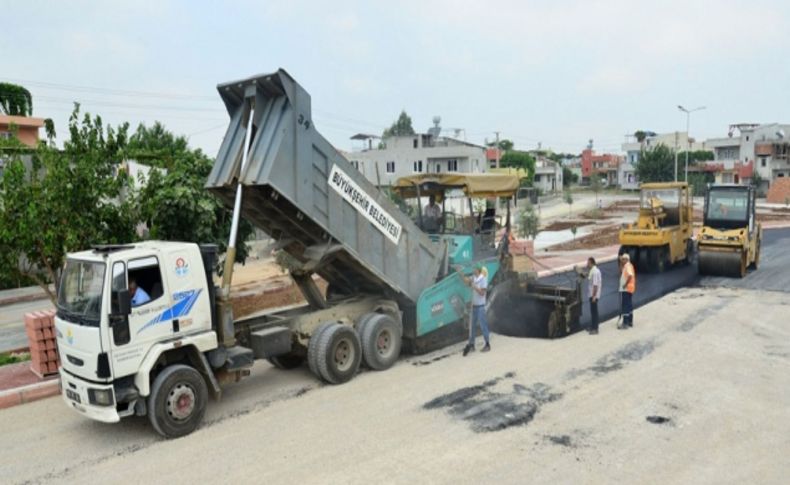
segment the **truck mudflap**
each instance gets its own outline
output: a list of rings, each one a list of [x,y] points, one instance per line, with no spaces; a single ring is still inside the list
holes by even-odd
[[[524,274],[511,277],[497,285],[493,290],[487,306],[488,321],[491,331],[508,336],[538,338],[559,338],[580,330],[581,302],[581,280],[576,279],[575,286],[564,287],[564,286],[539,284],[535,278]]]
[[[61,383],[61,395],[68,407],[89,418],[99,421],[109,423],[114,423],[120,421],[121,417],[116,408],[115,401],[115,393],[112,384],[104,384],[89,382],[74,376],[66,371],[61,367],[59,371]],[[110,396],[111,404],[102,406],[94,404],[96,392],[100,392]]]

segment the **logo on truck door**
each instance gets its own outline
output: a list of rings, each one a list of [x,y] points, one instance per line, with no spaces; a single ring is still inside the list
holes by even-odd
[[[178,292],[173,294],[173,298],[175,302],[172,306],[166,309],[139,329],[137,335],[145,330],[152,327],[158,323],[164,323],[183,316],[187,316],[197,301],[202,289],[189,290]]]
[[[179,277],[183,277],[187,275],[189,271],[189,266],[185,259],[181,257],[176,259],[175,266],[175,272]]]
[[[355,183],[346,173],[339,169],[337,165],[333,165],[327,184],[331,187],[348,202],[390,240],[397,245],[399,241],[402,228],[400,224],[387,212],[370,196]]]

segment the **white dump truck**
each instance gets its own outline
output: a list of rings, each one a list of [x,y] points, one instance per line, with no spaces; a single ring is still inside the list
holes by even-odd
[[[354,377],[362,363],[372,370],[385,370],[395,363],[404,345],[412,350],[429,349],[463,337],[463,324],[472,295],[462,276],[470,274],[474,265],[484,264],[495,281],[506,272],[500,264],[507,256],[496,252],[479,229],[468,234],[427,234],[350,164],[316,130],[311,118],[310,97],[283,69],[274,73],[218,85],[218,90],[230,116],[230,124],[206,187],[235,212],[221,287],[214,286],[217,246],[180,242],[149,241],[125,245],[105,245],[68,255],[59,288],[55,324],[62,367],[60,371],[63,398],[69,407],[89,418],[113,423],[128,415],[148,416],[155,430],[169,438],[191,433],[201,422],[209,397],[220,398],[222,382],[237,381],[249,373],[255,359],[267,359],[282,370],[299,366],[306,360],[312,372],[327,383],[340,384]],[[244,217],[271,236],[300,266],[290,273],[307,304],[233,319],[229,297],[236,229],[239,217]],[[492,175],[484,181],[491,197],[512,193],[519,184],[512,176]],[[315,282],[318,276],[330,285],[323,293]]]

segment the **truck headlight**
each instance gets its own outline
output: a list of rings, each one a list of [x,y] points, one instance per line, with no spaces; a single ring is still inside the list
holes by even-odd
[[[112,390],[108,389],[89,389],[88,391],[89,399],[90,403],[95,405],[102,406],[110,406],[114,404]]]

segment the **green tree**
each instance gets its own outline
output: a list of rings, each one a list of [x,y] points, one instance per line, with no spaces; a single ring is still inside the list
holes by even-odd
[[[574,199],[572,193],[568,190],[564,191],[564,195],[563,199],[565,203],[569,205],[569,216],[571,215],[572,205],[574,201]]]
[[[636,171],[638,179],[641,183],[658,182],[674,181],[674,153],[666,145],[660,144],[649,150],[642,150],[636,165]]]
[[[598,203],[599,193],[602,190],[603,186],[600,176],[600,174],[596,173],[592,173],[590,179],[590,187],[592,191],[593,191],[595,195],[596,207],[598,207]]]
[[[100,117],[87,114],[80,118],[79,105],[76,105],[69,120],[69,138],[60,151],[42,141],[32,153],[29,163],[12,151],[0,185],[0,244],[3,248],[4,257],[0,261],[0,273],[7,279],[29,278],[42,287],[54,302],[56,295],[49,290],[49,283],[57,284],[66,253],[88,248],[93,244],[128,242],[134,238],[135,217],[131,202],[122,195],[132,182],[126,174],[117,171],[117,162],[123,159],[128,126],[123,124],[117,129],[104,125]]]
[[[148,226],[150,239],[158,239],[218,244],[220,254],[226,251],[233,213],[203,187],[213,165],[213,160],[198,149],[190,151],[184,138],[175,136],[156,123],[151,129],[140,126],[130,142],[131,150],[141,162],[154,167],[136,196],[136,207],[142,221]],[[243,263],[247,258],[249,249],[246,242],[254,232],[253,226],[242,218],[239,225],[236,261]],[[217,269],[223,268],[221,262]]]
[[[176,136],[165,128],[158,120],[150,128],[140,123],[135,133],[130,136],[128,147],[128,152],[130,157],[139,161],[143,164],[167,168],[179,157],[189,151],[187,139],[182,136]]]
[[[415,131],[412,125],[412,120],[404,110],[400,114],[397,120],[388,128],[384,130],[382,137],[383,138],[394,136],[401,136],[414,135]]]
[[[517,151],[509,151],[502,156],[500,160],[500,167],[511,167],[525,170],[527,174],[527,179],[531,184],[534,179],[536,161],[531,155],[525,152]]]
[[[642,130],[638,130],[634,132],[634,137],[636,138],[637,142],[641,143],[645,140],[647,136],[647,132]]]
[[[700,161],[709,161],[714,160],[714,154],[712,151],[704,150],[694,150],[688,152],[690,165]],[[678,153],[678,161],[685,163],[686,151],[682,151]]]
[[[537,235],[539,231],[540,219],[532,204],[527,202],[523,210],[519,213],[518,236],[524,238],[530,238],[534,239]]]
[[[578,174],[575,173],[568,167],[563,166],[563,187],[568,188],[573,184],[577,184],[579,179]]]
[[[32,97],[30,92],[22,86],[14,84],[0,82],[0,109],[4,114],[12,116],[31,116],[33,109]]]
[[[702,172],[693,172],[689,174],[689,178],[688,182],[692,190],[692,195],[704,195],[708,184],[712,183],[716,180],[712,173]]]
[[[514,144],[511,140],[507,139],[501,139],[499,142],[499,149],[505,152],[513,150]],[[492,141],[487,144],[487,146],[492,148],[497,146],[497,141]]]

